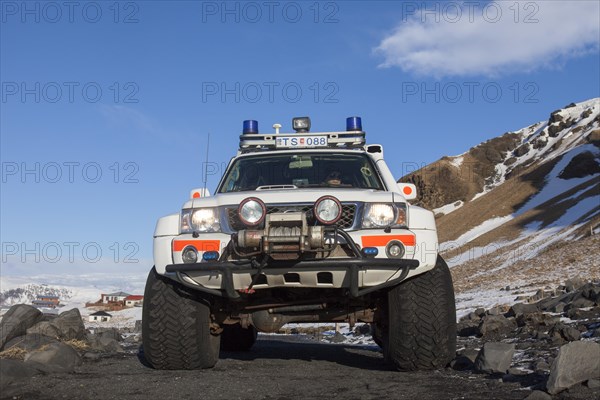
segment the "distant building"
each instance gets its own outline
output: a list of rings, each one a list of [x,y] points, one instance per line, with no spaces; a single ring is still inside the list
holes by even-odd
[[[99,311],[89,315],[89,321],[92,322],[109,322],[112,317],[112,315],[104,311]]]
[[[40,308],[49,308],[53,309],[57,307],[60,303],[59,297],[58,296],[48,295],[37,295],[36,299],[32,301],[32,305],[35,307]]]
[[[53,302],[37,300],[33,300],[32,303],[33,306],[39,308],[56,308],[56,304]]]
[[[38,301],[50,302],[53,303],[57,306],[61,303],[60,302],[59,296],[49,295],[38,295],[37,298]]]
[[[101,300],[104,304],[120,302],[124,302],[125,298],[126,298],[131,295],[130,294],[123,292],[117,292],[113,293],[107,294],[102,294],[101,296]]]
[[[132,307],[140,305],[143,303],[143,297],[145,296],[139,295],[130,295],[125,298],[125,306],[130,307]]]

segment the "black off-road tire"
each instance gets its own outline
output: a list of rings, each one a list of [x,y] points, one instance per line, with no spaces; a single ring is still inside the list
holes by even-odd
[[[144,297],[142,324],[142,335],[144,354],[147,362],[156,369],[183,370],[210,368],[214,366],[218,360],[219,356],[220,339],[218,335],[213,335],[210,330],[211,319],[209,306],[200,300],[194,298],[180,285],[173,281],[158,274],[154,267],[150,272],[147,280]]]
[[[257,337],[257,331],[252,325],[247,328],[243,328],[240,324],[235,324],[233,325],[223,325],[223,331],[221,334],[221,350],[234,352],[241,351],[248,351],[255,344]]]
[[[436,266],[429,272],[414,277],[389,290],[387,298],[387,320],[384,328],[383,342],[384,356],[387,361],[401,371],[428,370],[443,368],[454,358],[456,350],[456,313],[454,293],[450,271],[444,260],[438,256]]]
[[[373,323],[371,325],[371,334],[374,341],[380,348],[383,348],[383,344],[382,337],[381,329],[377,324]]]

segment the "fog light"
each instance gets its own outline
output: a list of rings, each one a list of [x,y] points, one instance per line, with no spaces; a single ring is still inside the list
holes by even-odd
[[[202,257],[204,261],[213,261],[218,260],[219,256],[219,253],[216,251],[207,251],[205,252],[204,252]]]
[[[196,263],[198,259],[198,255],[197,251],[194,247],[190,246],[188,246],[183,250],[182,254],[182,258],[184,263],[189,264]]]
[[[378,254],[378,249],[375,247],[366,247],[362,249],[362,253],[365,257],[372,258],[376,257]]]
[[[387,246],[386,247],[386,253],[388,257],[389,258],[401,258],[403,257],[405,253],[405,249],[404,245],[400,242],[396,240],[389,242]]]

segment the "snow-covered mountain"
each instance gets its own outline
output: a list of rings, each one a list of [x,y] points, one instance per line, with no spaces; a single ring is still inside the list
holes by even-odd
[[[457,290],[483,290],[495,287],[559,283],[568,277],[565,273],[591,278],[600,278],[600,235],[600,225],[600,97],[571,105],[550,114],[549,120],[538,122],[514,132],[509,132],[475,146],[459,156],[445,157],[401,179],[416,184],[420,195],[417,203],[436,211],[441,250],[453,269]],[[540,256],[552,253],[552,259]],[[529,269],[529,274],[517,273]]]

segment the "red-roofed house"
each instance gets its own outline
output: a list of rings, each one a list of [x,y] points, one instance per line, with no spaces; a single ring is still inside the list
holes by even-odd
[[[129,295],[124,299],[125,303],[125,306],[130,307],[141,305],[143,302],[143,295]]]

